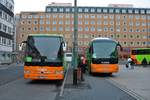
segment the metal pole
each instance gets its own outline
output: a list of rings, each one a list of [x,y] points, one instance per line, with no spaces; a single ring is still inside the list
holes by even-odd
[[[77,6],[77,0],[74,0],[74,28],[73,41],[73,69],[74,67],[73,74],[73,85],[77,85],[77,67],[78,63],[77,61],[78,53],[77,55],[78,49],[78,32],[77,34],[78,30],[78,19]]]

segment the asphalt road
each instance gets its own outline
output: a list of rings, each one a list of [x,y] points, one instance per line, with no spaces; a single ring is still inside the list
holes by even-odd
[[[0,100],[137,100],[135,99],[129,95],[112,84],[108,81],[106,80],[110,77],[101,76],[97,75],[92,76],[86,75],[85,78],[85,82],[84,82],[77,87],[73,87],[72,84],[65,84],[64,92],[62,97],[59,97],[60,90],[61,86],[58,86],[56,81],[35,81],[27,80],[23,79],[23,66],[11,66],[13,67],[4,68],[0,68]]]

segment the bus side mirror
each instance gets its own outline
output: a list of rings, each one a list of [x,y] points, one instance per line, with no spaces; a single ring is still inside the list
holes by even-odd
[[[19,51],[22,51],[24,46],[25,43],[26,45],[27,41],[23,41],[23,43],[22,41],[20,45],[19,43]]]
[[[66,51],[67,47],[66,43],[64,42],[62,42],[63,51]]]
[[[120,47],[120,51],[123,51],[123,49],[120,43],[119,44],[119,41],[117,45]]]

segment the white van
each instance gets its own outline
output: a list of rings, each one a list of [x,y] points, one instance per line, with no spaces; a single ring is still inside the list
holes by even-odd
[[[65,53],[64,59],[66,60],[64,61],[71,62],[72,60],[72,53]]]

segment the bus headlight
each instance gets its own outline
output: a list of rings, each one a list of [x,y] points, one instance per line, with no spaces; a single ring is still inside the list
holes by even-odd
[[[25,70],[24,73],[25,74],[29,74],[31,72],[29,70]]]
[[[56,71],[55,74],[63,74],[65,72],[61,71]]]

